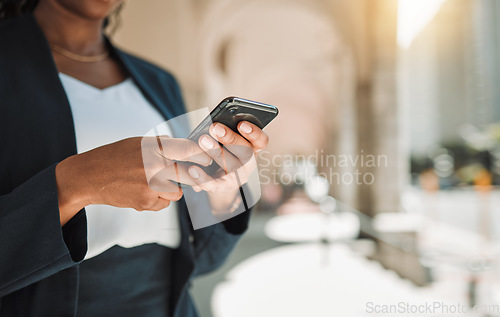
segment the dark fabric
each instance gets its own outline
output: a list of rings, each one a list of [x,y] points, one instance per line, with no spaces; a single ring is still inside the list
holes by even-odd
[[[83,209],[61,229],[59,223],[57,188],[55,178],[55,167],[58,162],[76,153],[76,144],[71,111],[47,42],[31,13],[0,23],[0,243],[0,316],[76,316],[80,280],[79,267],[87,249],[86,215]],[[173,254],[175,260],[172,269],[172,315],[178,317],[198,316],[188,293],[189,281],[195,276],[212,271],[222,264],[247,226],[248,212],[242,213],[229,221],[198,230],[192,230],[185,203],[182,199],[180,203],[181,245]],[[167,119],[185,113],[179,86],[172,75],[151,64],[123,52],[110,44],[112,52],[124,66],[148,100]],[[173,127],[174,135],[186,135],[187,126]],[[199,203],[207,203],[206,198]]]
[[[168,316],[171,303],[171,268],[173,261],[173,250],[157,244],[149,244],[130,248],[115,246],[99,255],[83,262],[79,265],[80,279],[77,317],[108,317],[112,311],[113,316],[125,316],[163,317]]]

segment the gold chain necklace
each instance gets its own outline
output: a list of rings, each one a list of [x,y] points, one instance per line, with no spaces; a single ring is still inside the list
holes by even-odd
[[[98,62],[106,60],[109,56],[109,52],[106,52],[101,54],[90,56],[86,56],[73,53],[55,44],[50,44],[50,46],[51,50],[60,54],[74,61],[87,63]]]

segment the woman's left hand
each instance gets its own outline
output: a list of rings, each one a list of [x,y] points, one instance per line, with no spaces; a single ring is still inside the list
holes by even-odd
[[[204,135],[199,138],[198,142],[200,146],[218,165],[222,167],[221,175],[209,175],[198,166],[192,166],[187,170],[198,186],[193,187],[195,191],[206,191],[217,196],[217,205],[224,205],[226,199],[228,204],[231,204],[241,185],[246,183],[250,175],[257,167],[255,158],[255,154],[262,150],[268,145],[269,137],[258,126],[246,121],[238,123],[238,130],[240,134],[236,133],[221,123],[213,123],[209,130],[210,135]],[[223,148],[219,142],[225,146]]]

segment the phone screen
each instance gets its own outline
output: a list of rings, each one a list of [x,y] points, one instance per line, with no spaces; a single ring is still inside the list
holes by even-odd
[[[228,97],[223,100],[191,133],[187,138],[198,143],[198,139],[205,134],[209,134],[209,128],[212,123],[219,122],[225,125],[238,134],[237,125],[242,121],[247,121],[252,123],[262,129],[274,119],[278,114],[278,109],[274,106],[269,105],[235,97]],[[215,162],[208,167],[202,167],[209,175],[213,176],[220,167]]]
[[[278,109],[274,106],[269,105],[235,97],[228,97],[221,102],[193,131],[187,138],[196,141],[202,134],[208,134],[208,129],[212,123],[219,122],[225,125],[237,133],[237,126],[239,122],[244,121],[250,122],[262,129],[276,117],[278,113]]]

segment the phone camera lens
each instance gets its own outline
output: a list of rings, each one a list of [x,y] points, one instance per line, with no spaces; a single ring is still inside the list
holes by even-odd
[[[232,107],[227,111],[232,115],[233,115],[237,112],[238,108],[236,107]]]

